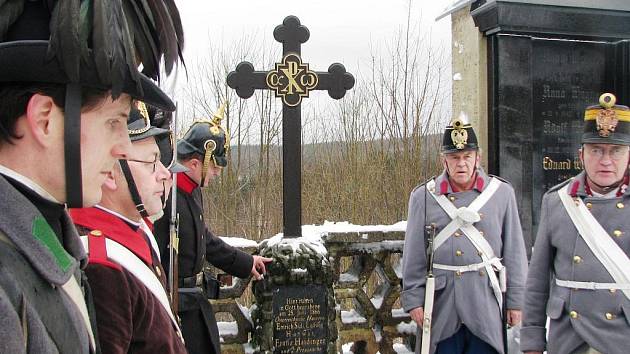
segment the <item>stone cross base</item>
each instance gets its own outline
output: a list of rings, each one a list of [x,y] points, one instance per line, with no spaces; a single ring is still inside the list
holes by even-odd
[[[336,353],[336,342],[338,335],[335,319],[336,315],[333,287],[333,273],[326,249],[320,240],[309,240],[305,238],[284,238],[277,236],[260,244],[260,255],[275,259],[269,266],[266,278],[253,284],[253,290],[257,306],[251,311],[254,328],[252,341],[253,347],[258,349],[260,353],[292,354],[297,353]]]

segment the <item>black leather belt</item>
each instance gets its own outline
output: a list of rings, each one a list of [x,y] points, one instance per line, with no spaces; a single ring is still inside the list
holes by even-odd
[[[201,272],[193,276],[181,278],[179,280],[179,287],[181,288],[185,288],[202,287],[203,283],[203,272]]]

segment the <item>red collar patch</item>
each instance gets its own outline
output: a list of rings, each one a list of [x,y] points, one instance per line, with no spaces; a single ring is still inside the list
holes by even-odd
[[[481,176],[477,176],[476,183],[476,189],[481,192],[482,192],[485,184],[484,180]]]
[[[177,187],[187,194],[192,194],[193,190],[198,187],[198,184],[191,179],[186,173],[179,173],[177,177]]]
[[[122,245],[131,251],[148,265],[152,265],[153,261],[150,247],[143,234],[141,228],[134,230],[120,218],[103,210],[94,207],[90,208],[69,209],[69,213],[74,223],[92,230],[99,230],[108,238]]]
[[[449,184],[446,179],[442,181],[440,185],[440,194],[444,194],[443,195],[448,193],[448,184]]]
[[[572,197],[576,197],[580,184],[581,183],[577,180],[575,180],[572,185],[570,189],[570,193],[569,193]],[[588,195],[589,193],[590,195],[590,189],[587,184],[586,186],[585,184],[585,189]]]

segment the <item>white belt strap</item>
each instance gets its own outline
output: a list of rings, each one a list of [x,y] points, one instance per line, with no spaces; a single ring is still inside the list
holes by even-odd
[[[60,287],[76,307],[80,314],[89,337],[90,346],[91,352],[96,352],[95,347],[96,348],[94,335],[89,318],[87,308],[85,301],[84,295],[78,282],[74,276],[72,275],[68,281]],[[14,246],[13,242],[9,239],[4,234],[0,233],[0,241],[2,241],[13,247]]]
[[[436,263],[433,264],[434,268],[439,269],[462,273],[469,272],[475,272],[483,268],[490,266],[496,266],[500,267],[497,271],[504,267],[501,265],[500,259],[495,257],[495,258],[479,263],[461,266],[447,265]]]
[[[479,211],[489,200],[498,189],[501,183],[497,178],[493,177],[488,185],[476,199],[467,207],[456,208],[443,194],[438,196],[434,193],[435,185],[435,180],[429,181],[426,187],[432,196],[449,216],[453,220],[434,238],[434,245],[435,249],[439,248],[456,230],[461,229],[477,250],[481,253],[482,263],[490,280],[494,295],[501,309],[503,305],[502,300],[502,292],[506,290],[505,277],[505,270],[499,259],[494,254],[494,252],[490,244],[472,224],[480,220]],[[501,279],[498,278],[495,271],[498,271]]]
[[[167,313],[176,329],[179,337],[183,340],[179,326],[173,314],[165,291],[162,284],[150,268],[130,250],[118,243],[110,239],[106,239],[106,245],[107,257],[123,267],[131,273],[146,286],[149,290],[157,299]],[[89,252],[88,241],[88,236],[80,236],[87,253]]]
[[[598,260],[599,260],[617,284],[630,284],[630,260],[626,254],[604,229],[586,207],[581,198],[573,199],[568,193],[569,184],[557,192],[567,212],[582,238]],[[629,300],[630,298],[630,289],[621,289]]]
[[[561,280],[556,278],[556,284],[560,286],[573,289],[596,290],[630,290],[630,284],[610,283],[601,283],[591,282],[573,281]]]

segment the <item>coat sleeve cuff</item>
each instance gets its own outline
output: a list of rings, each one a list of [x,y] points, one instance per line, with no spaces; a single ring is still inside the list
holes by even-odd
[[[248,277],[251,273],[253,266],[253,256],[247,253],[237,249],[235,249],[235,255],[233,271],[234,271],[234,275],[240,278],[244,279]]]
[[[520,331],[520,337],[521,343],[520,348],[522,352],[531,351],[538,351],[543,352],[546,348],[546,331],[545,327],[531,326],[526,327],[522,327]]]
[[[400,297],[403,308],[407,313],[415,308],[424,306],[425,287],[410,289],[402,291]]]
[[[524,287],[508,287],[506,297],[506,305],[508,309],[518,310],[522,309],[523,305]]]

